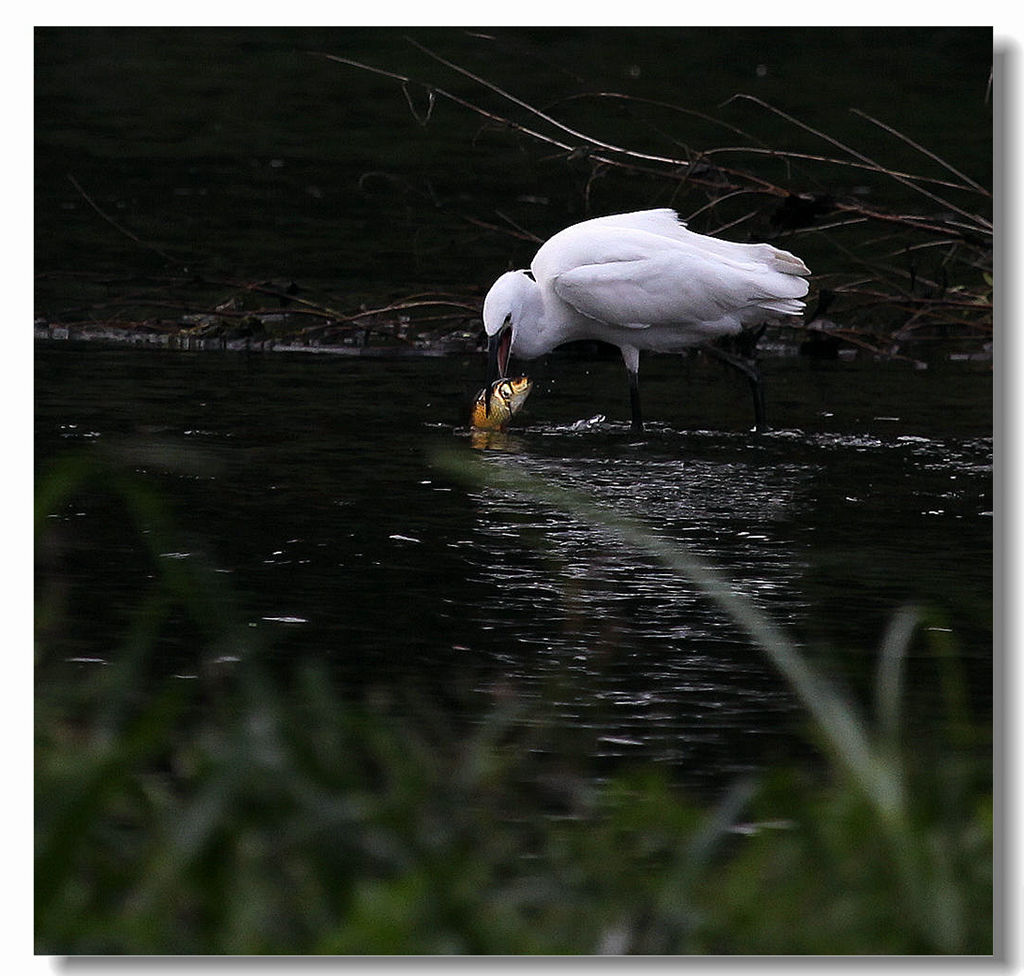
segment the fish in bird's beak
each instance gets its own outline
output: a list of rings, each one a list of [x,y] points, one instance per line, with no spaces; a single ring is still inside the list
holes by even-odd
[[[488,364],[486,385],[484,391],[485,407],[488,413],[490,409],[492,392],[497,381],[507,375],[508,362],[512,339],[512,327],[510,322],[507,318],[500,330],[489,338],[488,349]]]
[[[500,378],[479,393],[474,402],[471,419],[471,423],[475,428],[487,430],[504,430],[511,419],[522,407],[532,388],[532,381],[524,376],[516,378]]]

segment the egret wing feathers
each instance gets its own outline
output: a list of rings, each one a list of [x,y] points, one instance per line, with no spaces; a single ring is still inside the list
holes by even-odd
[[[803,278],[777,272],[762,264],[707,257],[683,246],[669,248],[652,257],[588,264],[561,272],[550,279],[555,294],[582,314],[598,321],[634,328],[709,323],[733,316],[736,326],[772,315],[799,315],[808,286]]]
[[[538,261],[546,269],[549,253],[555,264],[561,263],[555,255],[575,242],[588,250],[599,237],[622,241],[622,230],[642,231],[689,247],[702,254],[712,254],[735,260],[760,264],[785,274],[804,276],[811,274],[803,261],[791,253],[765,243],[744,244],[701,235],[689,230],[673,209],[662,208],[594,218],[571,226],[554,235],[538,251],[532,264],[536,278]],[[565,270],[564,266],[550,271]]]

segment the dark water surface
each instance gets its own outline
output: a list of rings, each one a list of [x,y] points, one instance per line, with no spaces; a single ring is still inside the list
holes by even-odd
[[[351,687],[415,688],[471,720],[501,692],[517,695],[587,757],[640,757],[670,764],[693,785],[711,784],[795,752],[799,708],[760,652],[692,585],[573,517],[490,487],[465,488],[430,461],[438,448],[453,448],[559,481],[647,522],[717,566],[795,637],[808,654],[863,702],[869,699],[878,642],[896,607],[913,600],[941,611],[966,663],[971,697],[980,718],[991,709],[992,453],[989,367],[962,363],[919,371],[900,366],[776,359],[765,362],[772,433],[750,435],[747,394],[715,364],[665,357],[644,362],[645,406],[652,427],[642,442],[631,438],[621,363],[554,357],[537,365],[535,390],[507,440],[477,453],[462,420],[466,397],[477,388],[484,364],[473,357],[386,360],[293,354],[192,353],[41,343],[36,346],[36,451],[40,464],[69,451],[106,452],[162,492],[172,505],[180,544],[160,558],[209,561],[237,600],[244,620],[281,667],[309,658],[328,662]],[[121,507],[93,492],[50,516],[56,530],[38,558],[39,597],[60,589],[64,621],[48,638],[67,666],[67,681],[111,659],[152,572]],[[185,620],[160,634],[154,677],[196,673],[196,635]],[[913,653],[910,662],[910,706],[924,727],[944,715],[934,661]]]

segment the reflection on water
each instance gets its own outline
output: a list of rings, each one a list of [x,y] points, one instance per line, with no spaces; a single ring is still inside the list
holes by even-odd
[[[407,684],[471,712],[494,693],[516,694],[559,745],[609,763],[636,756],[672,764],[689,783],[709,786],[797,749],[792,730],[800,715],[790,694],[757,649],[689,582],[572,515],[494,487],[466,488],[443,477],[428,461],[436,445],[452,446],[590,494],[599,503],[640,519],[717,567],[861,698],[870,690],[876,645],[890,614],[908,599],[942,608],[968,662],[973,700],[983,712],[991,706],[991,453],[988,375],[964,371],[926,383],[915,373],[909,398],[906,371],[775,364],[773,393],[781,425],[768,435],[753,436],[729,421],[729,403],[703,399],[699,426],[678,421],[679,395],[671,364],[648,369],[651,414],[666,418],[637,440],[624,422],[593,413],[590,370],[551,365],[558,387],[538,390],[516,428],[504,434],[470,431],[458,414],[466,392],[478,386],[482,364],[471,360],[326,362],[322,357],[186,355],[41,345],[37,350],[37,449],[41,462],[71,447],[116,455],[173,500],[182,543],[165,557],[208,559],[236,596],[253,634],[266,639],[282,666],[307,656],[330,661],[353,686]],[[64,624],[46,635],[67,663],[68,676],[110,660],[149,569],[115,503],[92,494],[50,518],[54,531],[39,551],[40,593],[61,588]],[[165,674],[195,674],[193,634],[184,623],[162,635],[159,650]],[[918,708],[939,709],[933,681],[913,682]]]
[[[551,704],[566,723],[594,724],[601,755],[644,755],[687,766],[695,776],[710,768],[715,775],[745,767],[762,746],[745,743],[746,736],[768,737],[781,731],[780,718],[792,713],[793,700],[763,659],[696,587],[570,515],[538,508],[533,501],[485,489],[475,495],[479,508],[474,543],[480,580],[496,595],[482,622],[509,633],[496,658],[509,675],[542,695],[544,681],[560,683],[561,693]],[[566,459],[520,455],[511,460],[530,471],[587,492],[621,512],[637,515],[727,570],[739,590],[764,604],[781,621],[796,616],[799,608],[788,603],[803,566],[793,549],[775,536],[770,527],[792,506],[802,472],[782,470],[751,492],[749,473],[734,463],[651,458],[640,455],[609,458],[599,453]]]
[[[910,598],[945,574],[931,560],[943,544],[934,536],[923,550],[900,551],[922,529],[914,521],[940,516],[973,523],[980,557],[985,545],[991,438],[941,439],[910,434],[779,430],[758,437],[709,431],[681,432],[655,423],[641,440],[599,415],[567,425],[536,425],[517,438],[502,457],[488,457],[585,493],[620,514],[635,516],[728,574],[736,589],[795,635],[816,630],[809,621],[860,613],[859,579],[887,573],[893,601]],[[686,767],[692,779],[710,768],[715,776],[755,766],[790,728],[798,706],[761,655],[695,587],[575,518],[508,493],[485,490],[476,494],[479,514],[474,549],[486,554],[477,571],[499,597],[498,615],[518,622],[499,659],[509,674],[536,686],[556,673],[568,691],[552,703],[567,724],[596,722],[603,756],[648,755]],[[855,555],[845,554],[842,569],[834,565],[835,554],[813,540],[842,528],[864,533],[863,514],[879,518]],[[858,650],[854,668],[863,669],[881,634],[875,631]],[[979,562],[973,583],[983,601],[984,565]],[[913,565],[923,559],[920,571],[900,581],[900,567]],[[511,560],[507,549],[518,539],[525,549]],[[830,662],[841,680],[851,662]],[[837,525],[817,524],[838,507]],[[893,491],[894,477],[908,482]]]

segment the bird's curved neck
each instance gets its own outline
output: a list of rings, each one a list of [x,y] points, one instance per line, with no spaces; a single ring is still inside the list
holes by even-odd
[[[546,319],[544,298],[541,288],[535,281],[524,277],[519,296],[519,307],[514,317],[520,326],[514,330],[512,354],[529,359],[547,353],[555,345],[551,341],[549,323]]]

